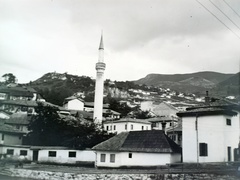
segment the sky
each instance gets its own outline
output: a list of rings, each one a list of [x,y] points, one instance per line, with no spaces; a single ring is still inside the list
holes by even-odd
[[[27,83],[35,80],[49,72],[67,73],[80,76],[84,75],[95,78],[96,74],[95,65],[98,60],[98,50],[101,34],[103,34],[104,48],[104,59],[106,66],[104,78],[118,81],[135,80],[142,78],[151,73],[164,74],[178,74],[205,71],[212,71],[224,73],[236,73],[240,71],[240,1],[231,0],[138,0],[0,0],[0,77],[6,73],[13,73],[17,78],[19,83]]]

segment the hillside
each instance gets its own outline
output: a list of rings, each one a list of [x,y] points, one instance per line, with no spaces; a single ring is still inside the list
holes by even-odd
[[[232,74],[227,74],[215,72],[205,71],[206,72],[201,72],[185,74],[175,74],[171,75],[161,74],[150,74],[145,77],[133,82],[139,84],[143,84],[156,86],[161,87],[168,87],[175,90],[179,91],[188,92],[199,92],[203,91],[203,93],[206,89],[210,89],[216,86],[221,82],[222,82],[234,75]]]

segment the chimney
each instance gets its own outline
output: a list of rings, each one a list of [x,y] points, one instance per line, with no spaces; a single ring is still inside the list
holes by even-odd
[[[210,103],[210,99],[208,91],[206,91],[205,102],[207,104],[209,104]]]

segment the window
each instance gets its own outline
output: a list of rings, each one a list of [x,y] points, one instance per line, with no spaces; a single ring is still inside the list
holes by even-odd
[[[108,126],[106,126],[106,130],[108,131]]]
[[[76,157],[76,152],[74,151],[69,151],[69,155],[67,156],[72,157]]]
[[[49,151],[48,154],[49,157],[56,157],[56,151]]]
[[[131,158],[132,158],[132,153],[129,153],[128,157]]]
[[[7,149],[7,154],[9,155],[13,155],[14,153],[14,149]]]
[[[105,162],[106,156],[106,154],[101,154],[100,157],[100,162]]]
[[[170,126],[172,126],[172,123],[170,121]]]
[[[114,125],[114,130],[116,130],[116,125]]]
[[[226,125],[232,126],[231,125],[231,119],[228,119],[227,117],[226,121]]]
[[[4,134],[2,134],[2,141],[4,141]]]
[[[113,163],[115,162],[115,154],[110,154],[110,162]]]
[[[110,130],[112,130],[112,124],[110,127]]]
[[[142,126],[142,130],[144,130],[144,126]]]
[[[199,146],[200,156],[208,156],[208,147],[207,143],[199,143]]]
[[[131,125],[131,130],[133,130],[133,125]]]
[[[27,155],[27,150],[20,150],[20,155],[25,156]]]
[[[125,124],[125,130],[127,130],[127,124]]]
[[[231,161],[231,147],[229,146],[227,147],[228,157],[228,161]]]

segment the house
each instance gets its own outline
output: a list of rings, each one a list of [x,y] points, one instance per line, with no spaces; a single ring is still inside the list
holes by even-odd
[[[86,149],[87,150],[82,150],[70,149],[66,147],[56,146],[40,146],[18,145],[1,145],[0,143],[0,158],[2,159],[6,157],[15,160],[19,160],[21,156],[21,160],[30,161],[41,163],[46,163],[65,164],[69,164],[88,165],[94,165],[95,158],[95,154],[92,150]]]
[[[24,113],[15,113],[11,115],[9,119],[5,120],[5,124],[10,125],[15,129],[19,130],[23,132],[27,133],[29,132],[28,127],[29,121],[30,123],[31,115]]]
[[[176,126],[177,126],[178,122],[178,118],[177,118],[174,116],[156,116],[158,117],[150,118],[148,120],[152,125],[152,129],[160,130],[164,130],[162,131],[167,132],[169,128]]]
[[[94,110],[94,102],[85,102],[84,105],[84,111],[91,112],[95,111]],[[109,104],[103,104],[103,109],[109,109]]]
[[[30,87],[25,86],[17,84],[13,84],[10,86],[11,85],[4,86],[0,86],[0,100],[27,100],[36,101],[40,97],[36,90]]]
[[[123,132],[97,145],[92,148],[96,153],[96,157],[95,164],[96,167],[109,167],[113,168],[124,167],[149,167],[154,166],[165,165],[168,163],[175,163],[181,161],[181,148],[176,144],[169,138],[167,136],[163,131],[159,130],[152,130],[148,131],[135,131]]]
[[[84,108],[84,100],[81,99],[81,98],[74,96],[70,96],[72,97],[65,98],[63,103],[63,107],[69,110],[83,110]]]
[[[105,130],[110,133],[116,133],[118,134],[122,132],[131,131],[149,130],[151,130],[151,123],[146,120],[140,119],[127,118],[123,118],[119,120],[111,120],[105,121],[103,122],[104,130]]]
[[[239,106],[234,109],[229,105],[229,106],[217,103],[211,103],[204,106],[191,108],[177,114],[182,120],[182,136],[183,158],[183,162],[192,162],[196,163],[211,162],[223,162],[232,161],[237,158],[235,153],[239,143],[239,120],[239,113],[235,110],[239,110]]]
[[[21,145],[23,140],[23,137],[26,133],[17,129],[16,130],[13,126],[6,124],[5,125],[5,120],[1,119],[0,122],[0,144],[11,145]]]
[[[179,124],[170,127],[167,131],[167,134],[169,138],[170,138],[177,144],[181,147],[182,147],[182,123],[180,122],[177,123]]]

